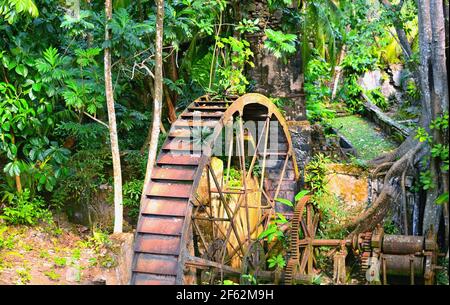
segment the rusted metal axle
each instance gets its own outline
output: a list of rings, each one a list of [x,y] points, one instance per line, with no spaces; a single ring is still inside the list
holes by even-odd
[[[382,276],[383,283],[387,285],[387,276],[409,276],[411,285],[415,283],[415,278],[422,277],[425,284],[434,284],[435,270],[440,269],[437,265],[438,248],[435,234],[431,231],[425,236],[392,235],[384,234],[383,228],[379,227],[372,232],[367,232],[356,235],[349,239],[312,239],[306,238],[300,242],[316,247],[321,247],[325,246],[334,247],[341,247],[341,251],[335,252],[335,255],[347,254],[347,251],[343,251],[344,248],[350,249],[360,257],[361,267],[362,271],[367,274],[370,268],[370,273],[366,278],[370,281],[380,281],[378,274]],[[342,273],[342,265],[335,269]],[[335,278],[341,278],[339,274],[335,274]]]
[[[213,268],[224,273],[224,274],[228,274],[240,276],[242,272],[240,269],[235,268],[212,261],[193,256],[187,256],[185,263],[187,266],[194,267],[198,269],[209,269]],[[284,274],[279,274],[275,271],[271,271],[259,270],[257,274],[258,279],[267,281],[274,282],[278,281],[284,277]],[[311,284],[313,280],[313,275],[296,274],[294,280],[298,284]]]

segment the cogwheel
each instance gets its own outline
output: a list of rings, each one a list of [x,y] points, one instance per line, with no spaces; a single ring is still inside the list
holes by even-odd
[[[289,246],[288,257],[288,261],[285,268],[284,285],[290,285],[294,284],[294,279],[300,265],[300,261],[299,244],[299,231],[301,219],[303,215],[303,211],[307,201],[310,197],[306,196],[296,205],[294,212],[291,222],[290,242]]]
[[[372,237],[372,232],[366,232],[360,234],[361,241],[359,246],[360,253],[361,253],[359,257],[360,263],[361,269],[360,267],[361,277],[362,279],[366,279],[365,278],[366,273],[370,266],[370,258],[372,255],[371,241]]]

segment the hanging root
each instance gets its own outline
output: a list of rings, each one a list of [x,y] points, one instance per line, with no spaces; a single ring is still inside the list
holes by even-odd
[[[373,230],[383,219],[389,210],[392,203],[397,201],[400,196],[405,196],[405,187],[398,187],[398,180],[400,179],[400,184],[404,186],[404,179],[409,168],[414,164],[416,159],[420,159],[415,156],[423,149],[425,143],[415,143],[417,144],[398,160],[394,162],[387,161],[380,164],[373,172],[378,172],[389,167],[385,176],[381,192],[371,207],[358,217],[339,229],[348,229],[355,228],[349,236],[365,231]]]

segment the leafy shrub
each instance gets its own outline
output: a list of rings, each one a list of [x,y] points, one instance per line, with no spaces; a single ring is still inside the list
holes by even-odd
[[[7,206],[3,208],[3,215],[0,216],[0,218],[5,219],[8,223],[12,224],[16,224],[35,225],[40,221],[44,221],[50,223],[52,219],[52,215],[50,211],[45,207],[45,203],[43,199],[39,197],[30,198],[30,193],[29,189],[24,189],[22,193],[14,193],[6,192],[2,200],[8,202]]]
[[[88,204],[92,202],[97,194],[100,185],[107,183],[108,170],[111,166],[111,156],[109,151],[105,150],[81,150],[71,156],[67,165],[70,168],[68,176],[64,177],[59,185],[52,194],[52,204],[59,207],[70,201],[74,203]],[[70,212],[71,205],[67,205],[68,212]]]
[[[286,61],[286,57],[296,52],[296,48],[297,36],[294,34],[284,33],[280,31],[276,31],[271,29],[266,29],[265,32],[267,38],[264,42],[264,46],[277,58],[281,58]]]
[[[304,87],[306,98],[306,110],[307,118],[311,121],[320,121],[323,119],[328,119],[334,117],[335,111],[328,109],[327,105],[331,99],[331,91],[328,85],[330,78],[331,67],[324,59],[317,56],[317,58],[313,59],[308,62],[307,69],[305,75],[305,83]]]
[[[420,99],[421,96],[420,91],[413,80],[409,80],[407,84],[406,93],[407,100],[410,102],[414,102]]]
[[[143,180],[132,180],[127,182],[123,186],[123,203],[124,207],[128,209],[128,216],[136,221],[139,214],[140,208],[140,200],[142,192]]]
[[[387,111],[389,107],[389,103],[388,101],[382,93],[379,88],[375,88],[366,92],[366,93],[375,105],[379,107],[382,111]]]
[[[325,191],[326,180],[327,168],[327,164],[332,161],[328,157],[321,153],[319,153],[313,157],[311,161],[307,164],[305,170],[306,172],[304,178],[305,183],[308,187],[313,193],[321,192]]]

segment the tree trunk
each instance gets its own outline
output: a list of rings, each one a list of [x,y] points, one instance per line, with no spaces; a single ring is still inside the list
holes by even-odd
[[[111,50],[108,46],[104,52],[104,62],[105,84],[105,90],[108,114],[110,139],[113,165],[114,187],[114,233],[121,233],[123,229],[123,211],[122,188],[122,181],[120,157],[116,120],[113,91],[111,69]],[[105,41],[111,41],[111,32],[108,24],[112,17],[112,5],[111,0],[105,0],[105,14],[106,18],[105,37]]]
[[[337,65],[335,68],[335,71],[332,84],[333,84],[332,90],[332,94],[331,98],[333,101],[336,96],[338,86],[341,74],[342,74],[342,69],[340,66],[345,56],[346,50],[346,45],[343,45],[341,49],[340,54]]]
[[[153,120],[151,138],[149,148],[146,172],[144,182],[143,190],[141,198],[141,203],[143,202],[152,173],[154,162],[155,164],[159,136],[160,132],[161,114],[163,91],[163,75],[162,71],[163,65],[162,59],[163,37],[164,2],[163,0],[156,0],[157,9],[156,30],[156,42],[155,65],[155,73],[154,88],[155,90],[154,99]]]
[[[395,152],[374,160],[370,163],[379,165],[375,171],[388,168],[381,194],[371,208],[348,226],[358,225],[354,233],[373,228],[375,224],[383,219],[392,204],[397,202],[398,193],[395,180],[403,178],[408,168],[416,168],[419,161],[425,156],[430,157],[432,145],[438,144],[448,144],[448,135],[444,135],[441,131],[430,128],[430,123],[448,110],[448,96],[446,58],[446,37],[445,16],[443,11],[444,5],[442,0],[418,0],[420,66],[416,72],[417,80],[421,90],[421,110],[420,125],[434,138],[432,143],[419,143],[414,134],[408,137]],[[436,158],[431,158],[424,170],[430,170],[434,187],[429,188],[426,193],[426,200],[423,215],[422,234],[426,234],[432,227],[437,234],[442,216],[444,211],[445,237],[448,243],[448,202],[441,206],[436,204],[436,199],[438,195],[448,191],[448,174],[441,171],[442,161]],[[382,1],[385,5],[388,1]]]
[[[163,85],[165,95],[168,113],[168,118],[170,123],[174,122],[177,118],[174,104],[171,98],[170,93],[167,87],[167,86]]]

